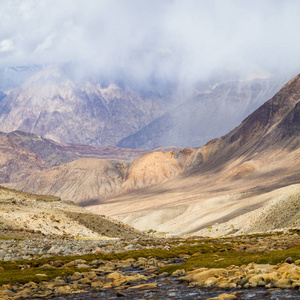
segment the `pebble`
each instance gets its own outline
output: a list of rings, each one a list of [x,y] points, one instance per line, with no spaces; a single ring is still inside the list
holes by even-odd
[[[102,254],[108,253],[124,251],[124,241],[120,240],[112,240],[108,241],[96,240],[78,240],[70,238],[61,239],[43,238],[45,239],[35,238],[17,241],[18,240],[0,240],[0,260],[7,261],[25,259],[32,259],[39,256],[46,258],[55,255],[79,255],[96,253],[100,249]],[[129,244],[131,250],[142,249],[141,245],[134,246],[133,244]]]

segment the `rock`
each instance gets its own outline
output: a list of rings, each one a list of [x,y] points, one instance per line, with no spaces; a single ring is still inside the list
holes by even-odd
[[[214,287],[222,289],[232,289],[237,287],[236,283],[228,281],[229,280],[222,280],[218,282],[214,285]]]
[[[66,286],[59,286],[55,287],[55,293],[58,294],[70,294],[71,292],[71,287],[68,285],[64,285]]]
[[[300,280],[300,267],[293,264],[284,263],[279,267],[277,271],[283,275],[281,276],[285,276],[284,277],[293,279]]]
[[[102,288],[103,286],[103,280],[99,280],[91,282],[91,287],[94,288]]]
[[[6,255],[6,251],[0,249],[0,259],[4,259],[2,258]]]
[[[77,283],[81,285],[87,286],[91,285],[91,280],[85,277],[83,278],[78,280]]]
[[[218,296],[219,297],[212,298],[208,298],[208,300],[235,300],[239,299],[234,295],[232,294],[228,294],[224,293]]]
[[[59,286],[63,286],[68,285],[61,277],[59,277],[55,278],[52,282],[53,286],[55,287]]]
[[[91,272],[83,272],[82,275],[87,278],[91,280],[92,280],[96,278],[98,278],[95,272],[93,271],[89,271]]]
[[[274,284],[275,287],[282,289],[288,289],[292,288],[291,280],[286,278],[282,278],[280,279],[276,282]]]
[[[207,287],[211,287],[213,286],[221,280],[215,277],[210,277],[204,282],[204,286]]]
[[[299,289],[300,287],[300,280],[296,281],[295,280],[292,284],[292,288],[295,289]]]
[[[114,273],[110,273],[105,279],[105,281],[103,287],[104,288],[109,288],[119,286],[127,282],[125,276],[117,272],[112,272]]]
[[[262,275],[255,275],[251,277],[250,277],[248,282],[250,286],[251,287],[253,288],[257,287],[258,284],[261,280],[262,282]]]
[[[91,267],[89,265],[85,264],[79,264],[78,263],[77,268],[82,269],[88,269]]]
[[[49,277],[45,274],[37,274],[34,276],[41,278],[47,278]]]
[[[56,255],[63,254],[64,250],[64,248],[56,245],[53,246],[46,252],[52,255]]]
[[[284,262],[290,264],[294,263],[295,262],[293,258],[291,257],[287,257],[289,258],[286,258]]]
[[[278,272],[274,271],[274,272],[262,274],[262,278],[267,284],[273,281],[277,281],[280,277]]]
[[[157,283],[151,283],[147,284],[143,284],[135,286],[129,287],[128,290],[146,290],[155,288],[159,287],[157,285]]]
[[[71,282],[72,281],[77,281],[82,278],[83,278],[83,277],[82,273],[76,272],[70,277]]]
[[[54,267],[58,268],[63,266],[65,264],[61,261],[54,261],[52,265]]]
[[[158,275],[159,278],[164,278],[169,276],[169,273],[168,272],[164,272]]]
[[[81,264],[85,264],[88,262],[85,260],[81,259],[77,259],[73,262],[78,265]]]
[[[134,274],[136,275],[126,276],[125,277],[126,281],[130,283],[131,284],[143,281],[147,281],[148,279],[145,275],[139,274]]]
[[[179,269],[175,271],[170,275],[173,277],[177,277],[182,276],[186,274],[186,271],[184,269],[180,269],[179,271]]]
[[[190,284],[194,286],[195,285],[201,287],[202,287],[205,285],[205,281],[209,278],[214,277],[218,278],[219,277],[223,277],[223,276],[226,271],[223,269],[211,269],[201,268],[190,272],[185,276],[178,279],[180,281],[186,281],[190,282]]]

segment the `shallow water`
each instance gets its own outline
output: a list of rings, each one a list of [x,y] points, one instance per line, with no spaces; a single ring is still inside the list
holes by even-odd
[[[123,297],[117,294],[118,290],[110,289],[102,292],[79,294],[53,298],[56,300],[84,300],[107,299],[111,300],[118,299],[128,299],[132,300],[149,299],[161,299],[165,300],[184,299],[188,300],[205,299],[218,296],[224,293],[240,292],[239,299],[244,300],[284,300],[282,299],[300,300],[300,290],[271,290],[269,291],[265,289],[233,290],[223,291],[225,290],[205,290],[194,287],[192,288],[188,287],[186,283],[179,283],[172,278],[162,279],[151,281],[158,283],[158,288],[146,291],[120,290],[121,293],[126,294]]]

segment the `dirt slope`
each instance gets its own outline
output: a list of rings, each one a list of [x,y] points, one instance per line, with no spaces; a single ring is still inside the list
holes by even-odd
[[[46,235],[61,237],[75,237],[99,239],[114,238],[135,238],[143,236],[143,234],[119,222],[114,222],[102,216],[92,214],[71,202],[63,202],[58,197],[41,195],[30,194],[18,191],[0,187],[0,237],[18,238],[33,237],[42,237]]]
[[[131,195],[124,195],[114,199],[109,199],[97,206],[91,206],[89,210],[116,217],[140,229],[154,229],[165,232],[182,233],[200,233],[212,235],[221,235],[229,232],[264,231],[289,226],[300,226],[299,217],[300,146],[300,74],[288,83],[273,97],[242,122],[242,124],[224,137],[211,141],[206,145],[193,151],[185,164],[184,171],[181,175],[159,186],[152,187],[145,191]],[[252,222],[253,216],[261,216],[266,211],[272,211],[272,223],[255,221],[255,227]],[[229,222],[233,220],[240,220],[238,225]],[[212,232],[211,227],[217,229]]]
[[[29,150],[18,145],[12,141],[7,138],[6,136],[0,135],[0,183],[5,183],[13,181],[17,181],[22,179],[31,174],[50,168],[50,166],[43,160],[35,154]]]

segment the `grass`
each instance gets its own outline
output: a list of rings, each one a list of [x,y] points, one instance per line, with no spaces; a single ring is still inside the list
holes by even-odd
[[[215,244],[187,245],[172,248],[168,250],[158,248],[154,249],[143,249],[118,253],[102,254],[91,254],[72,256],[58,256],[46,258],[28,260],[8,261],[0,261],[0,265],[4,270],[0,270],[0,285],[8,283],[26,283],[31,281],[38,282],[48,280],[60,276],[72,275],[75,271],[81,271],[77,268],[72,267],[68,269],[60,268],[40,268],[45,264],[49,263],[51,261],[61,261],[65,264],[78,259],[82,259],[88,262],[95,260],[105,260],[109,261],[114,260],[125,260],[129,258],[137,259],[141,257],[151,257],[159,259],[165,259],[178,257],[179,254],[188,253],[186,254],[203,253],[213,253],[227,249],[228,245]],[[33,268],[21,270],[17,269],[19,265],[29,265]],[[47,278],[36,277],[36,274],[46,274]]]
[[[209,239],[211,240],[185,240],[181,246],[175,242],[170,250],[158,248],[150,249],[142,249],[117,253],[101,254],[91,254],[72,256],[58,256],[28,260],[8,261],[0,261],[0,267],[4,269],[0,271],[0,285],[8,283],[26,283],[30,281],[37,282],[51,279],[60,276],[66,276],[82,270],[75,267],[65,268],[43,268],[42,266],[52,261],[61,261],[65,264],[78,259],[82,259],[88,262],[95,260],[103,260],[107,261],[118,260],[125,260],[131,258],[137,259],[141,257],[152,257],[158,259],[166,259],[179,257],[182,254],[194,255],[181,264],[169,265],[160,269],[158,273],[166,272],[171,273],[178,269],[184,269],[188,271],[198,267],[217,268],[223,268],[231,265],[235,265],[239,266],[248,264],[252,262],[262,264],[275,264],[283,262],[286,258],[290,256],[295,260],[300,259],[300,245],[286,250],[281,250],[265,252],[245,252],[233,251],[233,246],[242,242],[241,240],[236,241],[227,239],[222,243],[217,240]],[[31,269],[19,270],[19,265],[30,265]],[[36,274],[47,274],[46,278],[37,277]],[[261,235],[254,237],[262,237]]]
[[[34,268],[32,269],[23,269],[25,270],[12,269],[0,271],[0,285],[11,283],[20,283],[24,284],[30,282],[34,282],[38,283],[42,281],[48,281],[56,277],[61,276],[66,276],[71,275],[75,272],[81,272],[88,270],[86,269],[71,268],[67,269],[47,268]],[[48,277],[41,277],[35,276],[38,274],[44,274]]]
[[[283,262],[287,257],[291,257],[295,260],[300,259],[300,245],[286,250],[282,250],[265,252],[257,252],[253,253],[232,251],[222,252],[215,252],[213,257],[211,253],[206,253],[201,255],[195,256],[190,257],[187,261],[181,264],[167,266],[160,269],[158,273],[166,272],[171,273],[179,269],[184,269],[187,271],[200,267],[213,268],[224,268],[233,265],[239,266],[246,265],[252,262],[259,264],[268,264],[275,265]]]
[[[16,238],[4,237],[0,237],[0,240],[12,240],[21,241],[25,239],[20,238]]]

